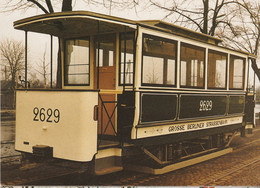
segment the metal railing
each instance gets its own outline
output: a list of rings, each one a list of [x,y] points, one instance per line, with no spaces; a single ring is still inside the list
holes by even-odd
[[[114,121],[113,123],[112,119],[115,115],[115,112],[118,106],[118,102],[116,101],[105,101],[103,100],[101,95],[99,93],[99,97],[101,104],[101,114],[100,121],[101,133],[101,137],[106,134],[109,126],[111,127],[114,133],[114,136],[118,136],[115,126]],[[113,109],[111,115],[109,112],[106,104],[112,104],[114,103],[115,105]],[[108,121],[106,122],[103,121],[105,116],[108,118]]]

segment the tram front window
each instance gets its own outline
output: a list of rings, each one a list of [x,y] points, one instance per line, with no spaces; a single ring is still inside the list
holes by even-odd
[[[209,50],[208,57],[208,87],[211,88],[226,88],[226,78],[227,60],[227,54],[211,50]]]
[[[205,49],[190,45],[186,44],[181,44],[181,86],[188,87],[204,87],[204,67],[205,53]]]
[[[176,65],[176,56],[177,42],[157,37],[152,36],[144,35],[143,42],[143,53],[142,82],[143,84],[156,85],[167,85],[171,86],[175,85],[176,81],[175,75]]]
[[[65,85],[89,85],[89,40],[66,40],[65,53]]]

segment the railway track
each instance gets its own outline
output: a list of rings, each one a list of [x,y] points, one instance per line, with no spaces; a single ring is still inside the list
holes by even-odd
[[[22,169],[20,165],[17,169],[13,170],[13,175],[16,173],[20,175],[10,179],[11,175],[8,179],[8,174],[3,174],[2,180],[2,184],[11,185],[24,185],[37,184],[45,184],[51,180],[60,179],[59,183],[60,182],[73,182],[73,178],[78,180],[80,172],[76,170],[63,167],[59,167],[59,165],[55,165],[54,164],[55,168],[48,166],[41,165],[37,165],[32,163],[22,167]],[[79,184],[102,185],[149,185],[149,182],[153,182],[174,174],[176,172],[172,172],[168,174],[158,175],[151,175],[139,173],[131,172],[127,172],[123,171],[125,172],[109,175],[103,176],[96,179],[84,178],[85,180]],[[222,183],[231,178],[237,173],[241,173],[241,171],[250,167],[253,165],[257,165],[260,164],[260,156],[257,156],[234,166],[221,172],[216,174],[209,179],[203,181],[195,182],[191,185],[225,185]],[[234,152],[238,152],[246,149],[254,144],[260,143],[260,139],[256,139],[241,145],[234,147]],[[12,155],[10,156],[5,156],[1,157],[1,165],[3,164],[2,159],[13,159],[21,157],[21,155]],[[14,144],[14,142],[6,142],[0,144]],[[37,169],[41,169],[41,173],[37,172]],[[68,181],[69,178],[72,181]],[[49,171],[50,173],[46,173]]]
[[[211,180],[206,183],[206,185],[223,185],[227,181],[233,177],[240,173],[247,168],[251,167],[251,166],[260,164],[260,156],[257,157],[246,162],[245,163],[247,164],[239,164],[233,167],[234,168],[227,169],[227,170],[222,172],[222,174],[216,177],[215,177]]]
[[[78,173],[78,171],[74,169],[59,166],[59,164],[46,165],[45,163],[38,163],[28,162],[25,164],[21,164],[22,155],[18,152],[14,151],[14,141],[1,141],[1,145],[2,151],[0,159],[1,163],[1,168],[2,173],[1,182],[2,185],[27,185],[33,184],[36,182],[43,182],[48,181],[51,179],[59,178],[60,177]]]
[[[21,155],[19,152],[14,151],[14,141],[1,141],[1,155],[0,159],[1,163],[1,166],[7,165],[9,166],[15,164],[20,163]]]
[[[45,185],[43,184],[50,185],[51,180],[55,179],[54,180],[52,184],[56,184],[58,179],[64,179],[60,182],[63,182],[69,179],[72,179],[72,177],[77,177],[78,175],[81,171],[77,169],[67,167],[63,166],[59,166],[59,164],[33,163],[28,163],[21,165],[21,164],[15,168],[11,168],[9,171],[10,167],[4,168],[2,168],[2,171],[7,172],[2,174],[2,176],[1,181],[2,185]]]
[[[202,178],[198,180],[200,181],[191,182],[190,186],[207,185],[230,185],[224,183],[228,181],[228,180],[241,173],[245,170],[250,168],[254,166],[260,165],[260,155],[259,155],[255,157],[239,163],[223,171],[219,171],[218,173],[211,175],[210,174],[210,178]],[[152,181],[153,182],[157,182],[157,180],[165,179],[169,179],[176,172],[172,172],[168,174],[158,175],[156,175],[138,174],[134,176],[126,178],[127,179],[120,179],[111,183],[111,185],[132,185],[136,186],[145,185],[153,185]],[[254,140],[233,148],[234,152],[239,152],[243,150],[245,150],[254,144],[260,143],[260,139],[255,139],[257,140]],[[177,185],[179,184],[175,184],[173,185]]]
[[[260,165],[260,156],[259,156],[254,159],[249,161],[244,164],[237,165],[232,168],[226,170],[219,173],[214,177],[205,183],[205,181],[192,182],[191,186],[206,185],[212,186],[213,185],[221,185],[219,186],[227,185],[231,185],[224,182],[226,182],[235,176],[243,172],[243,170],[247,169],[253,166],[254,165]],[[121,180],[113,182],[112,185],[131,185],[135,186],[146,185],[153,185],[149,182],[153,182],[164,178],[167,179],[170,175],[168,174],[151,176],[144,174],[139,174],[139,175],[131,177]]]
[[[13,141],[1,141],[1,145],[12,144],[16,143]]]

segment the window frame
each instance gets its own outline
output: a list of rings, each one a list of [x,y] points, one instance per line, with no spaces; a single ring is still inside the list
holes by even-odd
[[[245,75],[246,67],[246,58],[239,56],[231,54],[229,54],[229,89],[232,90],[244,90],[245,88],[245,77],[246,73]],[[231,65],[231,56],[236,57],[243,60],[243,73],[242,84],[242,88],[234,88],[230,87],[230,82],[231,78],[230,80],[231,73],[230,75]]]
[[[141,86],[147,86],[164,87],[175,87],[176,89],[177,83],[177,69],[178,51],[178,42],[179,41],[166,38],[160,37],[154,35],[143,33],[142,38],[142,54],[141,65]],[[162,41],[167,42],[174,44],[175,44],[176,47],[175,52],[175,70],[174,74],[175,84],[162,84],[144,83],[143,81],[143,77],[144,71],[143,73],[144,59],[144,38],[149,38]],[[164,60],[163,66],[164,65],[165,61]],[[164,78],[164,73],[163,76]]]
[[[206,71],[206,48],[197,46],[198,45],[195,45],[183,42],[180,42],[180,55],[179,53],[180,60],[179,58],[180,63],[179,61],[180,67],[179,66],[180,71],[179,69],[180,74],[179,76],[180,88],[190,88],[195,89],[193,88],[198,89],[205,89]],[[203,75],[203,84],[202,88],[201,86],[185,86],[181,85],[181,73],[182,75],[181,68],[181,60],[182,62],[181,56],[181,52],[182,46],[183,44],[188,46],[190,46],[194,48],[201,49],[204,51],[204,60]]]
[[[123,34],[123,37],[125,33],[124,32],[120,32],[122,33],[119,33],[119,71],[118,75],[119,73],[118,85],[121,86],[133,86],[135,81],[135,73],[136,51],[136,45],[135,32],[126,32],[126,36],[128,34],[133,34],[133,75],[132,73],[133,79],[133,83],[131,84],[127,84],[121,83],[121,39]],[[123,74],[122,72],[123,76],[125,76],[124,73]]]
[[[207,54],[208,58],[207,65],[207,87],[208,89],[212,89],[217,90],[215,89],[223,90],[227,90],[228,74],[229,74],[228,71],[228,53],[223,52],[211,49],[208,49],[208,53]],[[213,53],[221,55],[226,57],[226,67],[225,82],[225,86],[223,87],[209,87],[209,54],[210,52],[214,52]]]
[[[90,49],[91,45],[90,44],[90,37],[88,36],[89,37],[75,38],[66,38],[64,41],[64,45],[63,43],[64,49],[64,55],[63,53],[64,61],[63,65],[64,76],[63,74],[64,82],[64,86],[90,86],[91,67],[90,58],[90,51],[91,53]],[[67,47],[66,42],[70,40],[87,40],[89,43],[89,50],[88,48],[89,53],[88,62],[89,62],[88,67],[89,67],[88,76],[89,74],[88,79],[88,84],[70,84],[68,83],[68,79],[66,77],[67,73],[66,69],[67,63]]]

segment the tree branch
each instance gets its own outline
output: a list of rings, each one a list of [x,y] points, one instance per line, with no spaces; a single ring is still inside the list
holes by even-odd
[[[199,23],[198,23],[188,15],[185,15],[181,10],[181,9],[176,8],[178,7],[172,7],[171,9],[169,8],[164,7],[157,4],[151,0],[150,0],[151,4],[155,6],[164,10],[175,12],[180,15],[184,17],[188,20],[195,24],[203,34],[203,29]]]
[[[50,0],[45,0],[50,13],[53,13],[54,12],[53,7]]]
[[[65,11],[72,11],[72,0],[63,0],[62,5],[62,12]]]
[[[26,1],[31,2],[40,8],[44,13],[48,14],[49,13],[40,3],[35,0],[28,0]]]

